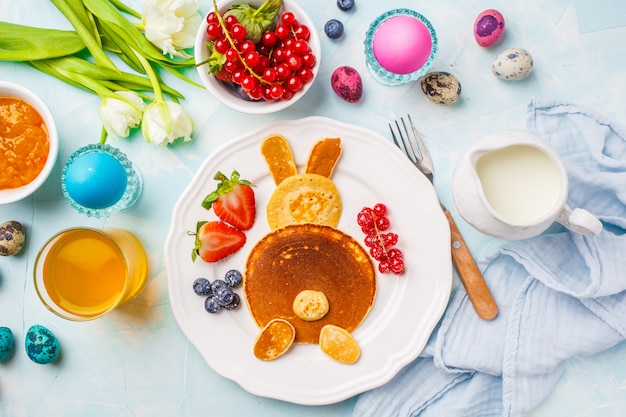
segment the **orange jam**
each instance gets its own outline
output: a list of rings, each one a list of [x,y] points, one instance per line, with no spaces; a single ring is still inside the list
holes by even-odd
[[[50,144],[47,127],[41,116],[35,108],[23,100],[11,97],[0,97],[0,190],[16,188],[30,183],[42,170],[48,157]]]

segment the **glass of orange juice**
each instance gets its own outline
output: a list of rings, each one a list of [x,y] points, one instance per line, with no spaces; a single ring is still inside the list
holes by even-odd
[[[112,228],[101,230],[83,227],[76,227],[59,232],[50,238],[43,246],[36,258],[34,270],[34,279],[36,291],[46,307],[59,316],[70,320],[83,321],[98,318],[136,296],[146,284],[148,269],[147,255],[141,243],[136,236],[127,230]]]

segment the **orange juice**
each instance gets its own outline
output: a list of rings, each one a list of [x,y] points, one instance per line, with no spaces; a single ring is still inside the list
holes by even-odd
[[[56,235],[47,242],[37,258],[35,268],[35,284],[40,297],[47,307],[60,316],[75,320],[86,320],[99,317],[124,302],[134,297],[144,286],[147,275],[147,257],[139,240],[129,232],[121,229],[110,229],[103,231],[86,228],[76,228],[64,231]]]

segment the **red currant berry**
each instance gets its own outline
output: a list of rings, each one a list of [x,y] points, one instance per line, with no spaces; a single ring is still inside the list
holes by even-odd
[[[288,80],[287,83],[287,87],[290,91],[295,92],[299,91],[303,87],[304,83],[300,77],[296,75],[292,75]]]
[[[239,44],[238,50],[244,54],[256,51],[256,45],[250,40],[245,40]]]
[[[278,39],[284,41],[286,41],[290,36],[291,32],[289,27],[283,24],[278,24],[275,29],[275,33]]]
[[[386,261],[381,261],[378,266],[379,272],[383,274],[387,274],[387,273],[391,272],[391,264],[390,262],[385,260]]]
[[[229,15],[224,18],[224,23],[226,28],[230,33],[230,31],[232,27],[235,23],[238,23],[238,19],[233,15]]]
[[[405,266],[404,261],[402,258],[392,258],[389,262],[390,266],[390,270],[395,274],[399,275],[403,274],[405,270]]]
[[[381,238],[385,247],[388,247],[393,246],[397,243],[398,239],[398,235],[394,233],[384,233],[386,234],[381,234]]]
[[[255,100],[259,100],[263,98],[263,87],[259,85],[255,88],[249,91],[248,90],[248,95],[251,99]]]
[[[227,61],[234,61],[239,60],[239,54],[237,50],[233,48],[229,48],[225,53],[225,57]]]
[[[383,217],[385,216],[387,212],[387,208],[384,204],[380,203],[378,203],[372,207],[373,211],[377,218],[378,217]]]
[[[403,255],[401,251],[399,249],[395,248],[392,248],[388,250],[387,253],[390,259],[403,259]]]
[[[211,39],[215,39],[222,35],[223,32],[219,23],[209,23],[206,30],[207,36]]]
[[[294,43],[293,48],[296,54],[301,55],[303,55],[309,52],[309,46],[307,42],[303,40],[296,40]]]
[[[281,22],[285,25],[289,27],[290,27],[297,23],[295,16],[292,12],[286,11],[282,14],[281,18]]]
[[[370,254],[375,260],[380,261],[384,260],[386,257],[384,249],[380,246],[374,246],[369,248],[371,249],[369,250]]]
[[[390,226],[390,224],[389,220],[385,217],[379,217],[375,219],[376,224],[376,228],[377,227],[379,231],[383,231],[387,230]]]
[[[260,59],[260,55],[255,51],[254,52],[250,52],[248,53],[244,56],[244,60],[247,65],[251,67],[255,67],[259,63]]]
[[[302,67],[297,73],[298,76],[302,79],[305,84],[311,81],[312,80],[314,75],[311,69],[307,67]]]
[[[239,60],[231,61],[227,60],[223,65],[226,70],[232,73],[243,68],[243,66]]]
[[[284,90],[282,86],[278,84],[275,84],[271,86],[270,90],[270,94],[273,99],[279,99],[282,97]]]
[[[262,76],[264,80],[270,83],[274,83],[277,79],[276,69],[272,68],[266,68],[263,72],[263,76]]]
[[[229,31],[232,38],[236,41],[242,41],[245,39],[247,32],[246,27],[239,23],[234,23],[236,24],[233,24]]]
[[[280,47],[274,50],[273,58],[278,62],[284,62],[286,58],[285,56],[286,52],[286,51],[284,48]]]
[[[285,81],[291,76],[292,72],[290,68],[287,64],[283,63],[275,67],[277,78],[281,81]]]
[[[364,245],[368,247],[372,247],[380,244],[380,241],[376,233],[368,233],[364,239]]]
[[[209,12],[206,18],[207,23],[209,24],[214,23],[219,24],[219,21],[215,12]]]
[[[214,47],[216,52],[223,54],[230,48],[230,45],[228,41],[224,38],[218,38],[214,43]]]
[[[247,91],[250,91],[254,89],[258,86],[258,81],[252,75],[248,75],[243,78],[243,79],[241,83],[242,88]]]
[[[247,75],[245,71],[243,70],[238,70],[232,73],[232,81],[237,84],[241,84],[245,76]]]
[[[301,57],[297,55],[292,55],[294,56],[290,56],[287,60],[287,63],[292,71],[296,71],[298,70],[302,67],[303,63]]]
[[[278,39],[275,33],[271,31],[265,31],[261,38],[261,41],[264,46],[270,47],[270,48],[275,46],[278,41]]]
[[[371,214],[371,209],[365,207],[358,213],[357,218],[357,224],[367,231],[363,231],[367,234],[371,229],[373,232],[374,226],[374,222],[373,218]]]
[[[258,74],[262,74],[263,73],[265,69],[269,67],[269,63],[270,61],[268,57],[263,55],[259,55],[259,62],[253,67],[253,71]]]
[[[274,99],[271,94],[271,86],[266,86],[263,90],[263,99],[267,101],[273,101]]]
[[[308,41],[310,37],[310,32],[309,28],[305,25],[300,25],[295,29],[294,34],[294,35],[296,39],[300,39]]]
[[[315,66],[317,60],[316,59],[315,55],[309,52],[310,53],[305,53],[302,57],[303,62],[307,67],[312,68]]]
[[[284,89],[283,95],[282,95],[281,99],[284,100],[288,100],[292,98],[294,94],[295,93],[291,91],[288,89]]]

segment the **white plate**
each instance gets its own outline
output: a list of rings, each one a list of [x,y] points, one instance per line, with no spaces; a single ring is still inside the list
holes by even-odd
[[[389,140],[369,130],[320,117],[311,117],[292,121],[279,121],[230,142],[212,154],[203,164],[175,206],[165,250],[171,304],[176,320],[184,333],[217,373],[234,381],[252,394],[306,405],[320,405],[338,402],[383,384],[419,355],[447,305],[452,285],[449,226],[440,208],[432,185]],[[269,231],[265,216],[265,207],[275,186],[259,149],[262,139],[276,132],[289,139],[300,173],[314,141],[326,137],[341,137],[343,152],[332,176],[343,200],[343,213],[338,227],[362,242],[363,235],[355,219],[361,208],[381,202],[388,206],[391,230],[399,234],[398,248],[404,252],[406,272],[401,276],[379,274],[377,295],[371,312],[353,334],[361,348],[361,357],[356,364],[346,365],[336,362],[321,352],[318,345],[296,345],[286,354],[275,361],[265,362],[254,358],[252,347],[259,330],[243,301],[239,310],[210,314],[204,310],[204,298],[193,293],[192,282],[202,276],[212,280],[222,277],[231,268],[242,270],[252,246]],[[256,185],[257,217],[255,224],[247,233],[247,244],[234,255],[214,264],[190,260],[195,237],[189,235],[198,221],[216,219],[215,214],[202,208],[200,203],[207,194],[215,189],[214,173],[221,171],[229,176],[233,169]],[[237,291],[244,298],[240,287]]]

